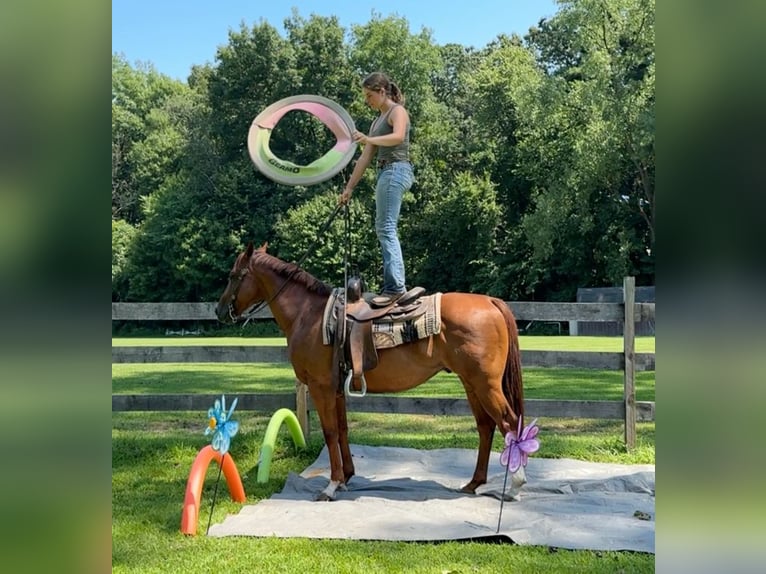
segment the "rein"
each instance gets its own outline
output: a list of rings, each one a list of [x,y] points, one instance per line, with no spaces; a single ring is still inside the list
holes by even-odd
[[[312,251],[321,237],[327,230],[332,222],[341,210],[345,211],[346,231],[346,246],[344,268],[347,269],[350,238],[349,208],[347,204],[339,205],[336,207],[318,231],[315,238],[295,265],[295,269],[291,271],[277,291],[269,298],[253,305],[237,317],[234,312],[234,302],[237,296],[241,282],[244,277],[250,270],[250,263],[248,260],[248,266],[242,270],[237,280],[236,289],[233,290],[228,306],[229,317],[235,322],[245,318],[243,328],[264,308],[274,301],[288,284],[292,278],[301,268],[307,257]]]
[[[338,322],[340,331],[338,334],[340,341],[346,341],[346,330],[347,326],[346,319],[346,311],[347,297],[346,290],[348,286],[348,274],[349,262],[351,258],[351,235],[350,212],[346,203],[344,214],[344,293],[342,309],[342,314],[339,318]]]

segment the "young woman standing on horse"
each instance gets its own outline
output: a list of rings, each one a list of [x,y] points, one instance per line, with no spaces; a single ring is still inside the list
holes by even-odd
[[[365,145],[339,200],[343,205],[348,202],[354,189],[376,154],[377,180],[375,191],[376,209],[375,229],[381,247],[383,263],[383,286],[381,294],[372,300],[373,306],[385,306],[395,301],[406,292],[404,262],[397,229],[403,194],[410,189],[414,181],[413,169],[409,159],[410,118],[404,104],[405,98],[398,86],[381,72],[375,72],[365,78],[362,87],[367,104],[380,113],[371,126],[368,136],[356,130],[353,135],[355,141]]]

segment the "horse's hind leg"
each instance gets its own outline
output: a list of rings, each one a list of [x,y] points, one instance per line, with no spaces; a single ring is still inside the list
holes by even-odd
[[[477,488],[487,482],[488,466],[496,424],[493,418],[487,413],[476,394],[464,384],[468,401],[476,422],[479,435],[479,446],[476,465],[473,477],[469,483],[462,487],[461,492],[474,493]]]
[[[336,407],[338,423],[338,429],[339,433],[338,437],[343,469],[344,478],[346,485],[355,472],[355,471],[348,438],[348,426],[345,395],[342,392],[336,395]]]

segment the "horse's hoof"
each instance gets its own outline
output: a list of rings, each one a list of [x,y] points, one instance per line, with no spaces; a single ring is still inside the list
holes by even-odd
[[[460,489],[460,492],[472,494],[475,494],[476,488],[478,488],[479,484],[475,484],[474,482],[470,482],[464,486]]]
[[[327,502],[332,501],[335,499],[323,491],[316,496],[315,501]]]

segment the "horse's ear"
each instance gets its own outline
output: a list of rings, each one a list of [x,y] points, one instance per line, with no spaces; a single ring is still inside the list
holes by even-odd
[[[257,250],[260,252],[264,252],[264,254],[267,250],[268,244],[268,242],[264,242],[260,248]]]
[[[248,259],[252,256],[254,249],[253,243],[249,242],[245,252],[245,257]]]

